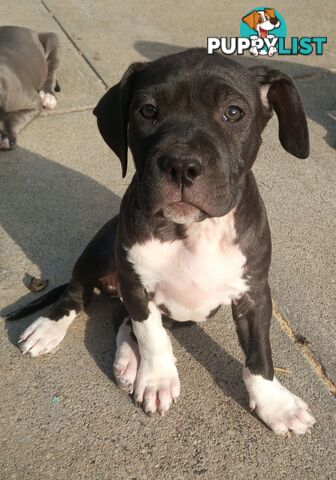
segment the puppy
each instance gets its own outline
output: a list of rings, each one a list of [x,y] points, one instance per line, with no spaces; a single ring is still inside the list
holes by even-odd
[[[274,38],[274,35],[270,35],[269,32],[276,28],[279,28],[281,24],[279,19],[276,17],[274,9],[266,9],[262,10],[254,10],[249,14],[242,18],[242,19],[249,27],[257,32],[259,36],[251,36],[250,39],[263,38],[261,39],[270,38],[268,39]],[[249,52],[255,56],[259,54],[266,55],[267,51],[263,49],[258,51],[257,47],[252,47]],[[269,48],[268,55],[272,57],[277,50],[276,47],[272,46]]]
[[[117,384],[133,396],[147,413],[166,412],[180,393],[180,384],[171,342],[162,324],[162,314],[178,321],[205,321],[222,305],[231,305],[239,340],[245,355],[244,380],[249,396],[250,406],[275,433],[284,434],[290,430],[302,435],[316,422],[304,402],[279,383],[274,374],[269,334],[272,306],[268,277],[271,255],[271,241],[266,211],[251,170],[261,144],[261,134],[274,110],[278,117],[280,142],[286,151],[299,158],[306,158],[309,154],[308,128],[302,102],[293,81],[280,71],[264,67],[246,69],[225,56],[207,54],[204,49],[192,49],[151,62],[131,64],[119,83],[105,94],[94,110],[102,137],[119,158],[124,177],[127,169],[127,150],[129,146],[133,155],[136,172],[122,200],[119,214],[103,226],[87,247],[75,265],[70,283],[59,287],[9,317],[14,320],[60,298],[49,314],[38,318],[24,332],[20,340],[21,351],[34,357],[50,352],[60,343],[77,314],[89,303],[95,286],[108,295],[118,297],[117,346],[114,369]]]
[[[60,46],[58,36],[54,33],[37,33],[26,28],[10,26],[2,26],[0,30],[0,150],[9,150],[15,148],[18,135],[26,125],[40,114],[43,107],[50,109],[55,108],[57,103],[54,92],[56,88],[56,72],[60,64]]]

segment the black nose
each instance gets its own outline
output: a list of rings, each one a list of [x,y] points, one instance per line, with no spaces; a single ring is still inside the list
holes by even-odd
[[[272,18],[271,17],[270,22],[272,25],[276,25],[278,23],[278,19],[275,17],[276,18]]]
[[[201,165],[199,160],[191,158],[178,159],[173,157],[161,157],[159,161],[159,165],[162,171],[168,174],[173,181],[180,186],[191,186],[194,182],[197,177],[201,174]]]

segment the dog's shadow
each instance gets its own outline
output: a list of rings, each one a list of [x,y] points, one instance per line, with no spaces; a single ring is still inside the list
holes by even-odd
[[[298,80],[305,80],[297,83],[301,95],[303,99],[305,110],[308,117],[322,126],[326,131],[324,139],[329,146],[336,149],[336,77],[335,73],[324,68],[314,67],[296,62],[290,62],[277,59],[277,56],[270,58],[261,57],[255,58],[248,54],[244,56],[229,56],[246,67],[265,65],[280,70]],[[180,52],[188,48],[178,45],[171,45],[159,42],[138,40],[133,46],[138,52],[149,60],[155,60],[161,56]],[[312,81],[317,78],[316,86],[313,91]]]
[[[20,267],[16,266],[15,250],[18,245],[30,262],[38,267],[41,277],[49,280],[49,289],[69,280],[74,263],[85,247],[101,226],[119,211],[120,198],[107,188],[84,174],[23,148],[19,148],[10,152],[0,153],[0,216],[2,228],[16,245],[10,244],[2,265],[2,279],[3,288],[8,288],[8,284],[13,281],[11,270],[14,268],[21,273],[16,283],[22,282],[25,273],[24,268],[29,263],[20,258]],[[37,297],[36,294],[28,293],[27,289],[27,294],[9,306],[1,305],[3,316],[9,310],[13,310]]]

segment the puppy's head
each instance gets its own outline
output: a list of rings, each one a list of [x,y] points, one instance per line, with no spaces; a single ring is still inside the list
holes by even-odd
[[[257,10],[253,11],[241,19],[252,29],[257,31],[262,38],[266,38],[269,31],[274,29],[280,27],[280,20],[276,17],[274,9],[267,9],[258,11]]]
[[[149,214],[162,215],[178,223],[188,223],[208,217],[222,216],[234,207],[244,184],[244,176],[252,166],[261,143],[261,134],[274,109],[278,117],[280,141],[285,150],[299,158],[307,158],[309,150],[308,130],[301,99],[292,80],[281,72],[263,67],[248,69],[221,55],[208,55],[204,49],[193,49],[147,63],[131,65],[120,82],[109,90],[102,98],[94,110],[100,131],[105,141],[121,160],[123,177],[127,168],[127,149],[129,145],[135,162],[138,205]]]

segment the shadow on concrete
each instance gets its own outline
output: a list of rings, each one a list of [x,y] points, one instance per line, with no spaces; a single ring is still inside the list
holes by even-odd
[[[242,374],[242,365],[239,361],[226,351],[198,325],[186,326],[182,324],[177,324],[177,326],[172,328],[171,332],[174,337],[193,358],[206,369],[225,395],[230,397],[243,408],[248,410],[248,397],[243,383]],[[210,318],[209,322],[213,321]]]
[[[116,338],[113,323],[113,303],[105,295],[95,295],[93,301],[87,309],[86,312],[88,316],[85,328],[85,345],[90,354],[99,368],[107,377],[111,381],[115,383],[113,373],[113,364],[116,348]]]
[[[273,58],[256,58],[249,56],[229,56],[248,68],[257,65],[266,65],[280,70],[296,79],[298,87],[303,99],[307,116],[327,130],[324,139],[329,146],[336,148],[336,74],[324,68],[314,67],[298,63],[284,61]],[[146,41],[138,41],[133,45],[138,52],[149,60],[155,60],[161,56],[176,53],[185,50],[187,47],[156,42]]]
[[[13,151],[0,154],[0,181],[1,185],[0,198],[0,215],[2,227],[30,260],[39,268],[42,278],[49,279],[49,289],[69,279],[74,263],[86,245],[101,226],[119,211],[120,198],[108,189],[89,177],[85,175],[25,149],[19,148]],[[28,293],[8,308],[13,309],[32,300],[37,294]],[[26,272],[22,271],[17,281],[21,282]],[[3,282],[6,282],[6,272],[4,272]],[[10,263],[15,264],[16,260],[12,258]]]

